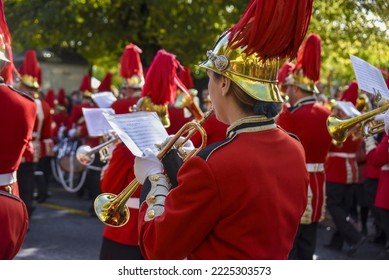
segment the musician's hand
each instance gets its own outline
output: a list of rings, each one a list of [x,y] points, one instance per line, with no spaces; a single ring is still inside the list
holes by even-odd
[[[187,153],[191,151],[195,148],[191,140],[187,140],[181,148],[185,153]],[[165,147],[171,140],[176,135],[170,135],[159,145],[156,146],[160,149],[161,149]],[[182,146],[180,145],[184,142],[185,138],[181,136],[182,137],[179,137],[175,143],[175,146]]]
[[[163,169],[163,166],[161,162],[154,154],[151,149],[148,148],[144,150],[143,155],[142,157],[135,157],[134,167],[134,171],[136,178],[137,179],[139,183],[144,184],[144,183],[148,177],[148,176],[156,174],[162,173]]]

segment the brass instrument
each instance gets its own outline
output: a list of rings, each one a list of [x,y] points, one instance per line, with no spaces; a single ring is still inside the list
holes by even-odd
[[[374,128],[369,129],[365,130],[366,125],[374,120],[375,116],[388,110],[389,108],[389,104],[385,105],[366,113],[359,116],[348,119],[343,120],[338,117],[334,115],[330,115],[327,120],[327,128],[329,133],[333,139],[333,143],[338,146],[345,142],[350,133],[350,129],[354,127],[355,125],[360,123],[363,130],[363,135],[366,136],[372,135],[380,132],[384,130],[384,126],[382,122],[378,123],[375,123]]]
[[[100,220],[106,225],[114,227],[120,227],[125,225],[130,219],[130,213],[126,204],[129,199],[138,188],[140,184],[136,179],[134,179],[117,195],[110,193],[103,193],[96,197],[94,204],[95,213]],[[202,142],[200,147],[196,148],[189,152],[183,160],[184,161],[197,154],[200,150],[206,146],[207,136],[202,124],[207,120],[209,116],[213,114],[213,109],[207,112],[201,120],[194,120],[185,124],[177,133],[160,151],[156,157],[161,161],[169,151],[173,148],[177,149],[184,146],[185,143],[198,131],[202,137]],[[175,144],[182,135],[185,139],[179,145]]]
[[[99,145],[92,148],[88,145],[82,145],[77,149],[76,153],[76,157],[79,162],[83,165],[86,166],[91,165],[94,161],[96,152],[97,153],[99,153],[100,159],[102,162],[106,162],[109,158],[109,146],[114,143],[118,140],[118,136],[113,136],[111,139]]]
[[[194,99],[194,96],[190,93],[190,89],[189,92],[183,91],[177,96],[174,106],[177,108],[182,108],[186,107],[194,116],[195,120],[200,120],[203,118],[204,114],[200,108],[197,104]]]

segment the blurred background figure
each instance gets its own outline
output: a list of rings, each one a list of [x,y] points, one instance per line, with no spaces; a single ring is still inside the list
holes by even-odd
[[[48,195],[48,185],[44,174],[50,174],[51,170],[47,168],[47,161],[53,154],[54,143],[52,137],[52,117],[50,105],[46,102],[40,94],[39,90],[41,83],[41,76],[42,74],[37,59],[35,50],[27,50],[22,64],[19,69],[21,77],[18,85],[19,89],[29,94],[34,100],[37,105],[37,112],[33,135],[33,139],[32,143],[34,148],[34,153],[24,155],[18,176],[20,185],[21,198],[25,201],[30,218],[35,208],[33,201],[35,189],[37,191],[37,202],[44,202]]]
[[[20,199],[17,173],[25,150],[31,148],[32,133],[37,112],[37,107],[33,99],[27,94],[17,90],[9,83],[13,81],[14,69],[11,45],[11,37],[5,20],[4,9],[4,4],[2,0],[0,2],[0,119],[3,138],[2,136],[0,140],[0,222],[1,233],[0,244],[0,260],[10,260],[14,258],[22,246],[28,226],[28,213],[24,202]]]
[[[320,78],[321,52],[321,38],[316,34],[310,34],[300,49],[298,54],[297,61],[288,77],[286,77],[284,85],[287,99],[289,104],[283,106],[283,109],[278,118],[277,123],[279,125],[288,132],[296,135],[304,147],[306,158],[306,166],[309,173],[308,202],[304,213],[301,219],[300,224],[289,259],[312,259],[316,249],[316,239],[318,223],[324,219],[325,215],[325,170],[324,165],[328,151],[331,145],[331,137],[328,132],[326,123],[327,119],[331,112],[316,99],[317,90],[316,85]]]

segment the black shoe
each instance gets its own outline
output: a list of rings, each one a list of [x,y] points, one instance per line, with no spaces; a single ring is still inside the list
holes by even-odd
[[[350,257],[354,255],[358,250],[366,241],[366,237],[364,236],[362,236],[358,242],[350,246],[350,247],[347,251],[347,255]]]

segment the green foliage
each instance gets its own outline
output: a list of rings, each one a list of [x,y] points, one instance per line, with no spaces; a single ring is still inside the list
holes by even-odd
[[[205,58],[206,50],[211,49],[219,35],[237,21],[250,0],[216,0],[212,1],[204,0],[72,0],[65,1],[57,0],[6,0],[5,5],[6,18],[12,35],[14,51],[22,51],[29,48],[45,48],[54,50],[62,48],[78,53],[98,69],[109,70],[115,73],[124,47],[131,41],[143,49],[142,60],[146,66],[150,63],[157,50],[162,48],[177,55],[182,64],[191,67],[194,74],[198,76],[204,75],[195,66]],[[389,67],[389,46],[388,42],[389,2],[385,0],[329,0],[323,1],[315,0],[309,32],[318,33],[322,39],[322,67],[321,76],[324,83],[345,84],[356,77],[353,72],[349,55],[353,54],[376,66],[386,69]]]

